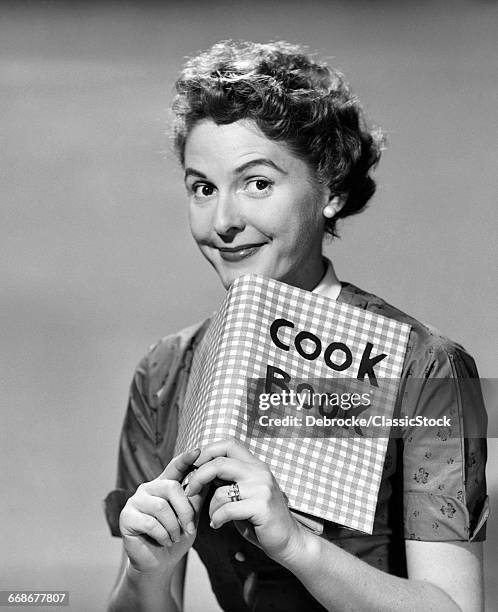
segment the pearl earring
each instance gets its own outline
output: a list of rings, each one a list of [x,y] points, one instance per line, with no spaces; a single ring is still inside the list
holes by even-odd
[[[329,204],[330,205],[325,206],[323,210],[323,213],[324,217],[328,218],[332,218],[334,216],[335,212],[335,208],[334,206]]]
[[[336,214],[338,205],[340,204],[340,198],[339,196],[335,196],[330,200],[329,204],[326,205],[323,210],[323,215],[327,218],[331,218]]]

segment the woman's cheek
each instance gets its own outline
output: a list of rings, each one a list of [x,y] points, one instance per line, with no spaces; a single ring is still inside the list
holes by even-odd
[[[278,238],[281,233],[285,233],[285,229],[286,217],[282,215],[278,214],[271,210],[266,210],[258,214],[247,215],[245,218],[246,222],[246,226],[251,227],[259,234],[271,240]]]
[[[195,242],[198,243],[199,247],[201,246],[200,243],[201,243],[202,235],[195,226],[191,224],[190,226],[191,234]]]
[[[189,222],[191,233],[194,239],[197,243],[201,243],[207,236],[209,232],[206,223],[205,215],[201,215],[199,211],[195,211],[189,210]]]

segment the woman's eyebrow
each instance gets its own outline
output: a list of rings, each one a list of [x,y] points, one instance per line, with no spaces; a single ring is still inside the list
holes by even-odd
[[[270,167],[274,169],[282,174],[287,175],[288,173],[280,167],[274,162],[270,159],[266,158],[259,158],[257,159],[251,160],[234,169],[234,174],[241,174],[245,171],[255,166],[261,165]],[[200,178],[207,179],[207,176],[202,172],[190,167],[185,168],[184,181],[190,176],[195,176]]]
[[[207,177],[205,174],[193,168],[189,167],[185,169],[184,180],[185,180],[190,176],[198,176],[198,177],[206,179]]]
[[[260,165],[264,165],[270,167],[285,175],[289,174],[270,159],[266,158],[259,158],[257,159],[251,160],[243,164],[235,169],[233,173],[240,174],[254,166]]]

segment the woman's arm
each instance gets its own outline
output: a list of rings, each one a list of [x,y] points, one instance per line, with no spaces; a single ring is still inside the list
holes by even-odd
[[[409,580],[390,575],[371,566],[326,540],[309,533],[305,533],[300,548],[285,556],[285,566],[296,575],[316,599],[329,610],[350,610],[370,612],[378,610],[384,612],[397,611],[480,612],[484,609],[482,575],[482,546],[480,542],[472,543],[456,542],[452,543],[408,541],[406,547]]]
[[[108,612],[139,612],[143,611],[180,612],[183,608],[183,587],[186,565],[186,556],[180,561],[171,573],[166,572],[149,575],[133,570],[125,551],[123,551],[123,557],[117,580],[109,601]]]

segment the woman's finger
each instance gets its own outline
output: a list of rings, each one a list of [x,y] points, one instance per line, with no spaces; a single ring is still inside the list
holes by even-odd
[[[216,457],[227,457],[241,460],[242,461],[259,463],[261,461],[253,455],[247,448],[233,437],[229,437],[229,438],[212,443],[203,448],[195,462],[198,467],[210,461]]]
[[[194,463],[200,454],[200,449],[196,448],[197,449],[191,449],[180,454],[173,458],[158,477],[160,479],[168,479],[181,481],[192,467]]]
[[[191,535],[195,533],[195,527],[194,523],[195,517],[194,509],[191,504],[179,482],[174,480],[156,480],[139,486],[136,502],[137,507],[144,512],[150,512],[160,520],[160,516],[168,517],[168,524],[171,525],[170,516],[167,508],[172,508],[174,516],[175,525],[172,534],[174,540],[176,536],[179,542],[180,533],[178,526],[178,521],[184,530]]]
[[[139,512],[155,517],[167,531],[170,537],[173,542],[179,542],[181,538],[181,530],[178,518],[167,500],[162,498],[149,495],[138,496],[134,506]]]
[[[168,502],[163,500],[164,504],[162,508],[154,515],[160,523],[164,526],[173,542],[180,542],[182,534],[181,533],[180,524],[178,518]]]
[[[239,521],[250,520],[256,513],[255,501],[253,499],[249,500],[244,500],[228,504],[224,504],[211,515],[211,527],[216,529],[231,521]]]
[[[164,527],[155,517],[148,514],[144,514],[134,509],[130,509],[127,513],[122,513],[120,520],[120,530],[123,537],[131,537],[145,535],[151,538],[161,546],[172,546],[172,541],[167,531]]]
[[[230,490],[230,486],[220,486],[215,491],[211,499],[209,511],[210,515],[214,514],[220,507],[227,503],[235,503],[228,494]],[[249,484],[243,483],[245,485],[239,486],[239,496],[240,500],[250,499],[253,495],[253,487]]]
[[[237,459],[222,457],[216,457],[196,470],[189,479],[189,483],[184,491],[189,497],[196,494],[206,485],[218,478],[224,481],[236,481],[246,478],[250,474],[253,467]]]

